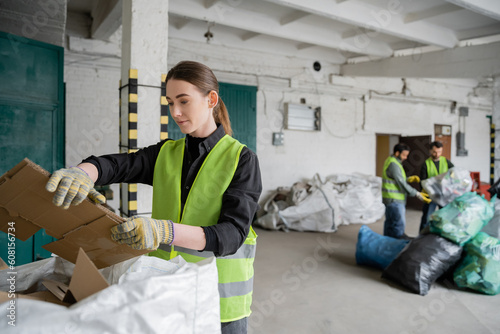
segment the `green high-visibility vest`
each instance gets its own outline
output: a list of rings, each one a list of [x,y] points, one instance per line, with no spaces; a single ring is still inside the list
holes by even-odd
[[[447,161],[445,157],[441,156],[439,159],[439,174],[436,168],[435,164],[431,158],[426,159],[426,163],[428,178],[430,178],[446,172],[448,171],[448,165]]]
[[[183,224],[194,226],[209,226],[217,224],[222,206],[222,198],[232,179],[237,167],[241,151],[245,146],[226,134],[211,150],[199,170],[190,190],[181,215],[181,180],[182,168],[185,146],[185,139],[165,142],[160,151],[155,166],[153,184],[153,200],[152,217],[156,219],[166,219]],[[257,235],[250,226],[250,231],[244,243],[235,254],[216,258],[219,280],[220,308],[221,322],[235,321],[251,315],[251,309],[254,271],[253,266],[254,261]],[[159,249],[148,254],[168,260],[180,254],[188,262],[197,262],[209,257],[215,256],[213,252],[193,250],[176,246],[161,244]]]
[[[403,167],[395,157],[391,156],[386,159],[383,169],[382,182],[382,197],[385,198],[399,200],[404,201],[406,195],[403,189],[400,188],[394,179],[388,177],[386,173],[388,168],[391,163],[398,165],[401,170],[402,176],[405,181],[406,179],[406,174]]]

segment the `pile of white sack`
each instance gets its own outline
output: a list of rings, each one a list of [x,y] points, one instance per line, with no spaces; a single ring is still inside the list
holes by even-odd
[[[187,263],[179,256],[169,261],[144,255],[99,270],[110,286],[68,307],[43,301],[21,298],[15,299],[17,321],[14,328],[8,324],[8,301],[0,305],[0,333],[6,333],[97,333],[186,333],[195,334],[220,333],[220,310],[218,287],[218,276],[215,258],[210,258],[198,263]],[[73,272],[74,265],[59,257],[51,258],[16,267],[16,291],[21,292],[26,290],[41,291],[45,288],[40,281],[51,278],[66,284]],[[0,291],[9,291],[10,269],[0,270]]]
[[[265,213],[257,219],[256,224],[266,229],[279,230],[315,231],[324,232],[335,232],[340,225],[357,224],[371,224],[384,216],[385,212],[385,207],[382,202],[381,185],[383,179],[379,177],[357,173],[351,174],[337,174],[330,176],[323,182],[317,173],[309,182],[297,182],[291,187],[279,187],[270,197],[263,207]]]

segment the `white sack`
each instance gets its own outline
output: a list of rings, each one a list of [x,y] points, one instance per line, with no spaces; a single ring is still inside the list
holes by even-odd
[[[52,279],[68,285],[74,268],[74,264],[59,257],[55,256],[50,258],[26,264],[21,266],[15,267],[16,277],[16,292],[22,292],[35,285],[34,289],[35,291],[46,290],[41,283],[41,279]],[[7,281],[9,270],[2,270],[0,273],[0,291],[8,291],[10,285]]]
[[[298,182],[290,188],[280,187],[262,207],[267,212],[256,220],[256,224],[267,229],[330,232],[335,232],[338,226],[355,223],[366,224],[374,223],[385,215],[385,207],[382,202],[381,185],[381,178],[357,173],[351,174],[337,174],[331,176],[323,183],[317,173],[309,183],[309,189],[306,188],[304,183]],[[280,200],[283,196],[287,196],[286,200]]]
[[[381,189],[382,179],[379,177],[361,174],[362,173],[355,173],[351,174],[339,174],[328,177],[327,182],[332,184],[333,189],[336,190],[335,200],[338,202],[340,220],[336,225],[361,224],[370,224],[375,222],[384,216],[385,212],[385,207],[382,201],[382,196]]]
[[[339,209],[334,197],[335,195],[332,188],[328,185],[322,184],[320,180],[313,180],[313,185],[308,192],[308,196],[302,199],[298,205],[290,206],[283,210],[279,211],[279,216],[288,228],[293,230],[302,231],[335,232],[337,228],[336,222],[339,221],[338,215]]]
[[[208,259],[197,264],[187,263],[179,256],[169,262],[155,257],[141,256],[101,270],[106,278],[117,283],[69,307],[28,299],[16,299],[16,327],[9,326],[7,322],[7,303],[0,304],[0,317],[5,320],[0,322],[0,332],[9,333],[92,333],[220,333],[220,309],[218,287],[218,276],[215,258]],[[59,258],[51,258],[26,265],[32,273],[23,278],[26,273],[25,266],[18,267],[17,283],[18,291],[39,279],[59,273],[64,266],[65,261]],[[5,291],[6,274],[7,270],[0,272],[1,289]]]
[[[267,229],[274,230],[281,230],[288,231],[287,227],[280,217],[279,212],[283,210],[289,206],[287,202],[283,200],[278,200],[279,197],[284,197],[288,196],[290,192],[290,188],[279,187],[275,193],[274,191],[264,205],[263,209],[266,213],[257,219],[257,225]]]

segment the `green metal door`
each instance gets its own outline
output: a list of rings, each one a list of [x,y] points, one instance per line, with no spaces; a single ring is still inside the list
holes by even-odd
[[[256,152],[256,99],[257,87],[253,86],[235,85],[234,84],[220,83],[220,95],[226,106],[229,112],[234,137],[253,151]]]
[[[257,87],[231,84],[225,83],[219,83],[219,90],[220,96],[228,110],[234,135],[233,136],[242,143],[255,152],[256,152],[256,99]],[[168,132],[169,138],[175,139],[179,139],[184,137],[174,120],[170,116],[168,127]]]
[[[51,172],[64,166],[64,99],[63,62],[64,48],[0,32],[0,157],[0,174],[4,173],[26,157],[45,168]],[[16,240],[16,266],[50,256],[50,252],[45,251],[41,246],[55,239],[46,235],[43,229],[28,240],[23,242]],[[0,245],[7,245],[7,235],[0,231]],[[7,247],[1,247],[0,255],[3,259],[7,259]]]

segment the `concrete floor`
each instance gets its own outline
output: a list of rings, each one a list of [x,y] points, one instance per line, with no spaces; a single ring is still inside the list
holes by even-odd
[[[453,287],[451,282],[441,281],[434,284],[426,296],[415,295],[382,278],[380,270],[356,265],[355,250],[360,225],[341,226],[335,234],[267,231],[259,228],[255,229],[259,236],[255,266],[253,313],[249,319],[249,333],[285,333],[289,334],[320,333],[395,333],[399,334],[412,333],[500,333],[500,295],[490,296],[468,291],[461,291]],[[408,209],[406,233],[411,236],[417,236],[421,212]],[[368,226],[380,235],[383,229],[383,219]]]

